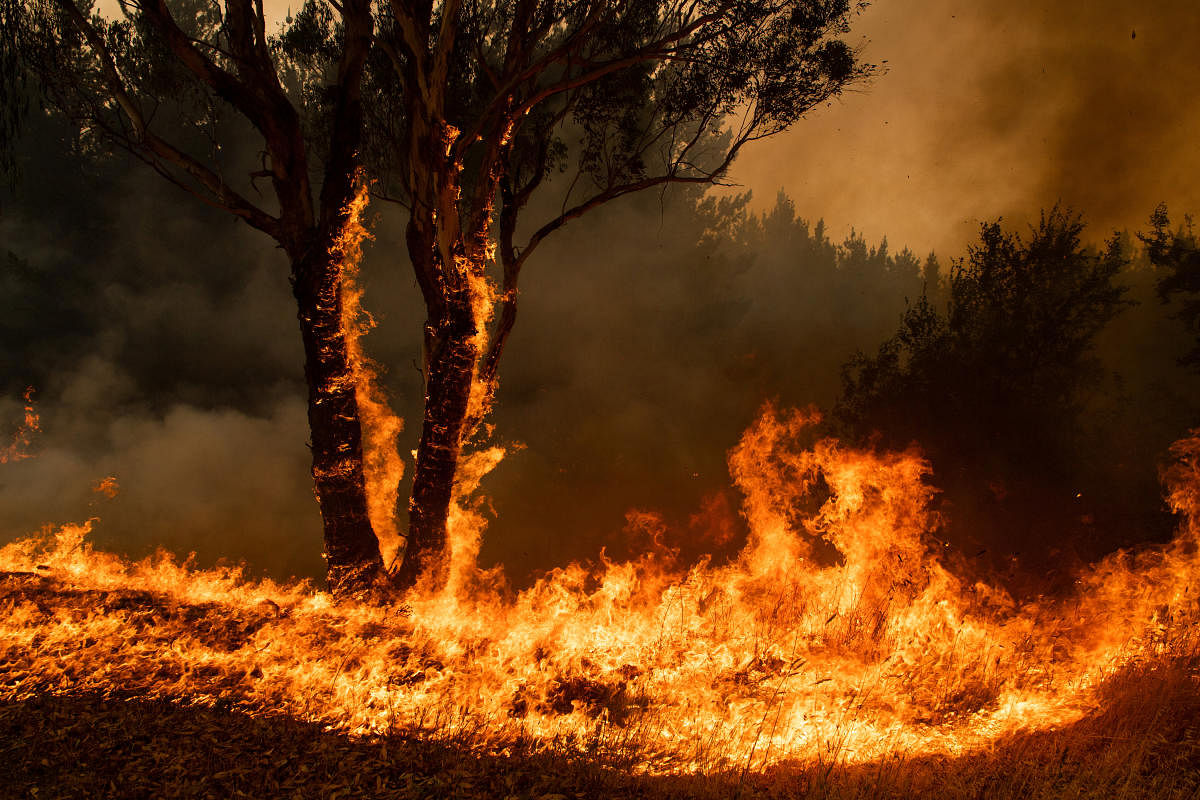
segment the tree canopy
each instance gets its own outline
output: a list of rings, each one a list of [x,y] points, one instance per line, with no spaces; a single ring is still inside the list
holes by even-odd
[[[904,312],[899,330],[872,357],[860,352],[844,369],[844,393],[835,411],[842,425],[856,438],[880,437],[886,445],[902,447],[915,442],[928,454],[949,502],[965,515],[979,506],[995,505],[1040,514],[1044,520],[1054,519],[1053,509],[1076,493],[1068,478],[1080,440],[1080,413],[1105,374],[1095,353],[1096,336],[1128,303],[1116,278],[1126,261],[1119,238],[1114,236],[1099,253],[1081,244],[1082,221],[1057,207],[1043,216],[1027,237],[1004,229],[999,221],[983,224],[979,239],[951,269],[944,310],[923,295]],[[1016,524],[1011,534],[1018,550],[1024,535]]]
[[[1165,303],[1175,300],[1182,301],[1174,315],[1181,319],[1195,338],[1195,346],[1180,358],[1181,363],[1200,373],[1200,249],[1190,216],[1185,218],[1184,225],[1172,231],[1167,206],[1161,203],[1150,217],[1151,231],[1141,236],[1152,264],[1165,272],[1157,286],[1159,298]]]

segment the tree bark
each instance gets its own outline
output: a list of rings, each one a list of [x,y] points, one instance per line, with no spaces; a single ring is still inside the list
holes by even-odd
[[[322,518],[329,590],[337,596],[363,596],[378,586],[384,574],[378,542],[368,516],[363,465],[362,435],[355,389],[342,322],[341,262],[328,246],[315,246],[293,265],[293,289],[299,308],[299,318],[304,347],[314,487]]]
[[[428,348],[425,408],[416,461],[409,511],[409,529],[403,562],[396,576],[399,586],[412,587],[425,571],[430,571],[437,585],[443,581],[447,544],[447,525],[460,456],[478,351],[476,322],[470,301],[469,291],[465,285],[446,304],[443,318],[428,328]]]
[[[435,587],[443,584],[447,562],[448,524],[463,441],[480,346],[473,283],[483,272],[486,220],[470,235],[464,231],[460,213],[461,186],[458,181],[462,166],[448,157],[459,132],[444,122],[440,97],[435,92],[432,103],[420,102],[422,96],[412,97],[405,150],[409,155],[408,189],[414,199],[406,235],[408,253],[426,306],[425,345],[425,404],[409,506],[409,526],[403,560],[394,577],[399,588],[412,588],[425,573],[431,576]],[[406,79],[414,86],[420,83],[415,74]],[[409,68],[415,69],[420,59],[415,57]]]

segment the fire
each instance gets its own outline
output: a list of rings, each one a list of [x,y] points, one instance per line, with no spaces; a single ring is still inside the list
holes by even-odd
[[[490,410],[492,399],[491,393],[493,388],[480,378],[481,359],[486,352],[489,341],[489,325],[493,317],[498,294],[494,280],[483,270],[486,260],[478,264],[471,264],[464,259],[462,269],[469,288],[472,313],[475,322],[476,334],[474,341],[477,355],[473,370],[471,389],[468,401],[467,420],[483,420]],[[486,259],[492,259],[490,252]]]
[[[403,476],[404,464],[397,447],[397,439],[403,428],[403,420],[392,412],[379,382],[379,365],[366,355],[361,339],[377,324],[362,304],[363,288],[357,283],[364,243],[372,237],[362,217],[369,203],[369,185],[361,171],[356,177],[356,192],[347,209],[347,221],[333,248],[341,263],[342,322],[363,435],[363,458],[369,518],[379,542],[383,563],[390,568],[402,548],[402,538],[396,518],[398,487]]]
[[[1153,659],[1195,654],[1200,553],[1200,430],[1174,447],[1175,464],[1164,473],[1170,502],[1183,520],[1176,540],[1156,550],[1114,554],[1079,577],[1074,595],[1021,604],[996,587],[952,572],[931,537],[929,466],[917,453],[864,452],[812,434],[817,413],[766,410],[730,453],[729,464],[751,532],[745,548],[726,564],[707,560],[686,568],[652,552],[632,561],[563,566],[520,593],[508,589],[500,572],[476,565],[482,516],[474,506],[455,507],[452,579],[438,591],[419,588],[393,606],[340,603],[306,585],[248,581],[235,569],[200,570],[164,555],[133,564],[91,549],[85,524],[0,549],[1,641],[6,676],[0,695],[12,700],[47,692],[129,693],[315,720],[358,735],[403,730],[501,750],[533,743],[602,754],[647,771],[758,769],[794,759],[856,764],[895,754],[965,755],[1013,733],[1066,726],[1098,708],[1107,679]],[[474,455],[463,473],[482,476],[501,454]],[[630,520],[653,534],[654,518],[636,514]]]
[[[22,424],[14,434],[8,446],[0,450],[0,464],[23,460],[30,457],[28,450],[35,435],[40,432],[40,419],[33,396],[35,391],[33,387],[28,387],[23,394],[24,406],[24,412]]]

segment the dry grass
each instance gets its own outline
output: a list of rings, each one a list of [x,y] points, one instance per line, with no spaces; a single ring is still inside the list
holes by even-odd
[[[907,760],[901,754],[885,761],[856,767],[805,765],[781,768],[775,777],[777,790],[789,782],[795,796],[818,798],[986,798],[990,800],[1020,800],[1070,798],[1200,798],[1200,658],[1190,656],[1169,658],[1128,668],[1108,681],[1098,711],[1063,729],[1017,735],[997,742],[987,751],[952,759],[937,757]]]
[[[571,798],[828,799],[873,798],[1200,798],[1200,652],[1191,628],[1176,629],[1144,651],[1149,653],[1107,679],[1092,712],[1070,726],[997,738],[987,749],[958,757],[894,754],[875,762],[851,765],[835,751],[823,759],[779,764],[765,771],[663,776],[634,775],[622,767],[644,751],[638,731],[652,727],[655,709],[638,707],[627,723],[605,727],[612,740],[599,747],[574,742],[510,744],[501,752],[478,745],[484,739],[467,727],[438,727],[418,737],[397,729],[381,737],[352,737],[317,722],[306,722],[248,698],[254,674],[191,664],[187,682],[168,673],[163,695],[165,660],[108,650],[102,641],[79,641],[74,648],[55,644],[49,663],[30,648],[0,647],[0,797],[27,798],[484,798],[500,800],[567,800]],[[270,608],[179,603],[154,592],[129,590],[83,591],[40,575],[0,574],[0,612],[36,608],[35,627],[68,624],[98,612],[118,624],[114,647],[136,639],[151,654],[181,644],[181,637],[201,638],[214,653],[239,647],[254,630],[274,617]],[[563,697],[600,692],[593,685],[566,683]],[[947,690],[944,695],[969,708],[978,701]],[[600,703],[617,702],[601,692]]]
[[[502,756],[475,752],[465,743],[434,743],[397,735],[367,740],[330,732],[315,724],[166,702],[94,696],[40,696],[0,705],[0,796],[16,798],[478,798],[556,800],[572,798],[795,798],[1072,798],[1200,798],[1200,658],[1175,657],[1126,669],[1108,683],[1099,711],[1062,730],[1022,735],[996,742],[988,751],[956,758],[936,757],[909,759],[900,754],[876,763],[848,767],[837,762],[782,764],[765,774],[655,777],[630,775],[566,753],[524,752]]]

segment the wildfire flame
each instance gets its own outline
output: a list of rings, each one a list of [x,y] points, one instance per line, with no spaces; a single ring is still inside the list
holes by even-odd
[[[40,419],[33,396],[35,391],[33,387],[28,387],[23,394],[24,406],[24,412],[22,424],[14,434],[8,446],[0,450],[0,464],[23,460],[30,457],[28,449],[32,443],[34,436],[41,431],[40,424]]]
[[[726,565],[707,561],[682,569],[650,553],[632,561],[573,564],[548,574],[527,590],[512,593],[497,570],[480,570],[473,561],[483,517],[460,507],[452,520],[460,548],[448,587],[410,592],[402,607],[339,603],[307,586],[245,581],[235,569],[199,570],[163,555],[133,564],[90,548],[87,525],[62,527],[53,537],[20,541],[0,550],[1,649],[8,674],[0,694],[11,699],[47,692],[133,693],[317,720],[355,734],[411,730],[502,749],[531,742],[621,755],[645,771],[755,769],[795,758],[855,764],[891,754],[964,754],[1012,733],[1067,725],[1096,709],[1105,680],[1125,668],[1165,655],[1195,653],[1200,546],[1200,429],[1174,447],[1175,465],[1164,473],[1171,505],[1183,518],[1176,540],[1159,549],[1112,555],[1079,577],[1073,596],[1020,604],[996,587],[954,574],[930,545],[929,466],[916,452],[882,453],[852,449],[828,439],[809,444],[816,413],[766,410],[729,456],[751,533],[745,548]],[[836,549],[836,558],[818,557],[817,540]]]
[[[470,292],[472,312],[475,322],[476,334],[474,343],[478,354],[474,367],[471,390],[468,402],[467,418],[483,420],[490,410],[492,399],[490,386],[480,379],[480,360],[486,351],[490,338],[488,327],[493,317],[498,294],[494,280],[483,271],[483,265],[493,257],[489,251],[487,258],[478,265],[466,264],[464,270]]]
[[[396,517],[399,484],[403,476],[404,465],[397,446],[398,437],[403,429],[403,419],[393,413],[379,381],[380,366],[367,356],[361,340],[377,323],[362,304],[363,291],[358,279],[364,243],[372,237],[363,219],[369,200],[369,185],[361,169],[356,178],[356,192],[346,210],[346,222],[332,250],[341,262],[342,323],[363,433],[363,459],[369,519],[379,542],[383,563],[390,568],[404,544]]]
[[[116,476],[107,476],[92,486],[92,492],[99,494],[110,500],[115,498],[119,494],[120,490],[119,483]]]

